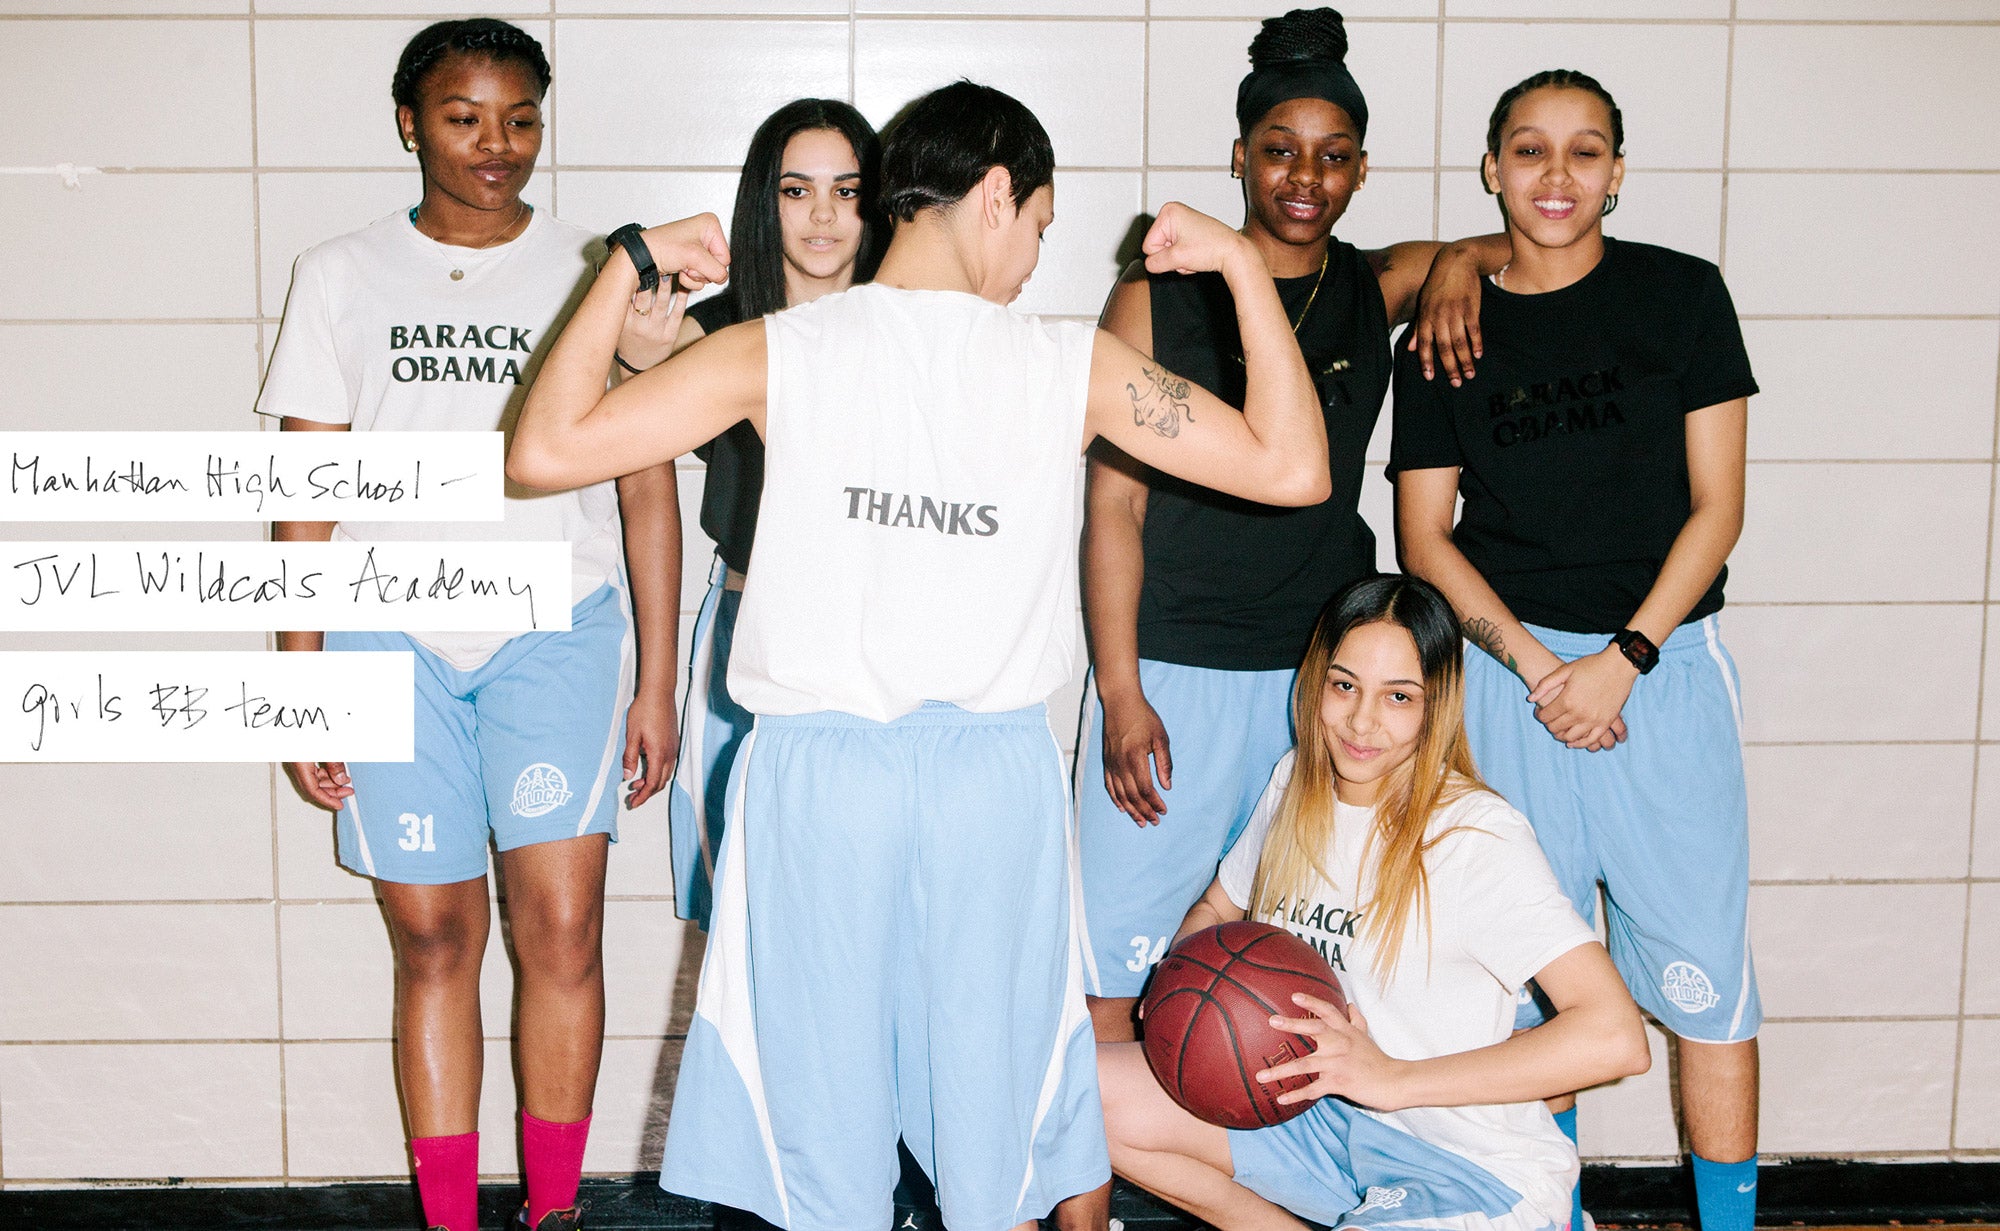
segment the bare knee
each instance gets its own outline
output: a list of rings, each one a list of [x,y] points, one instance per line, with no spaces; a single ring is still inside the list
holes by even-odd
[[[412,901],[407,894],[395,902],[385,896],[398,973],[403,980],[422,983],[443,983],[478,978],[490,926],[483,889],[475,905],[469,900]]]
[[[535,894],[509,903],[509,917],[515,949],[525,976],[577,984],[596,978],[601,971],[603,918],[602,902],[594,896],[553,894]]]

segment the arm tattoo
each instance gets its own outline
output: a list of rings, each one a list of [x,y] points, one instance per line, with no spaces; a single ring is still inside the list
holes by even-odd
[[[1487,653],[1517,676],[1521,674],[1517,661],[1506,649],[1498,626],[1494,621],[1481,617],[1475,617],[1466,621],[1463,626],[1467,639]]]
[[[1146,365],[1141,368],[1148,384],[1143,390],[1133,384],[1127,383],[1128,395],[1131,399],[1135,425],[1148,427],[1161,437],[1172,438],[1178,435],[1183,419],[1193,421],[1188,401],[1192,389],[1189,382],[1156,365]]]

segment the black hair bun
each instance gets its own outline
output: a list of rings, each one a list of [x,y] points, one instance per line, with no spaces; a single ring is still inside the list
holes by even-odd
[[[1294,9],[1279,17],[1266,19],[1249,46],[1249,57],[1253,67],[1259,69],[1292,62],[1317,60],[1344,63],[1349,44],[1341,14],[1332,8],[1321,7],[1312,9]]]

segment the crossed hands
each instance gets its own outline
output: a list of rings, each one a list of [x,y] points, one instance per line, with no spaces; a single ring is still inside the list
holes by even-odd
[[[1608,751],[1625,740],[1628,732],[1620,714],[1638,673],[1615,645],[1598,652],[1562,664],[1541,678],[1526,698],[1536,707],[1536,715],[1554,738],[1575,750]]]
[[[1291,998],[1311,1016],[1297,1017],[1272,1016],[1272,1027],[1315,1039],[1315,1050],[1309,1055],[1255,1073],[1256,1081],[1267,1082],[1300,1075],[1312,1076],[1309,1086],[1278,1095],[1275,1101],[1282,1105],[1309,1102],[1335,1094],[1359,1105],[1378,1110],[1396,1110],[1407,1105],[1401,1090],[1409,1064],[1386,1055],[1373,1041],[1360,1010],[1351,1005],[1343,1012],[1331,1003],[1301,992]]]

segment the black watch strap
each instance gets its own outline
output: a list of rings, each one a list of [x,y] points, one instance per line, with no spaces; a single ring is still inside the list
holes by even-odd
[[[607,247],[622,246],[628,255],[638,273],[639,281],[638,289],[642,291],[655,291],[660,283],[659,270],[642,236],[643,226],[638,223],[628,223],[611,232],[606,240]]]
[[[1628,628],[1617,634],[1612,640],[1627,660],[1643,675],[1650,672],[1658,663],[1659,649],[1642,632]]]

